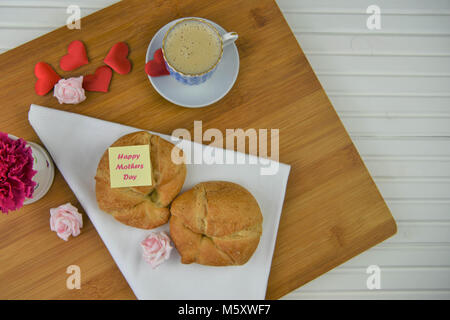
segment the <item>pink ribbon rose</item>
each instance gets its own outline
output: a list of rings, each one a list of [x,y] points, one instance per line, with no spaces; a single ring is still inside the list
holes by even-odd
[[[143,256],[146,262],[150,264],[153,269],[155,268],[168,259],[173,248],[170,243],[170,239],[164,231],[159,233],[152,233],[141,242],[141,246],[143,250]]]
[[[86,99],[85,92],[82,86],[83,82],[83,76],[79,76],[81,77],[65,79],[61,79],[55,84],[54,89],[54,95],[58,100],[60,104],[78,104]]]
[[[82,215],[78,211],[78,209],[69,203],[68,203],[55,208],[50,208],[50,226],[52,231],[55,231],[60,238],[68,242],[68,238],[71,234],[74,237],[80,235],[80,230],[83,226]]]

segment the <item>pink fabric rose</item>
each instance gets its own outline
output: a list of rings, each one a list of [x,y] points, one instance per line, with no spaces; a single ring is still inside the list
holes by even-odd
[[[173,248],[170,243],[170,239],[165,232],[161,232],[157,233],[152,233],[148,236],[141,242],[141,246],[143,250],[143,256],[146,262],[150,264],[153,269],[154,269],[168,259]]]
[[[82,86],[83,82],[83,76],[79,76],[81,77],[65,79],[61,79],[55,84],[54,89],[54,95],[58,100],[60,104],[78,104],[86,99],[85,92]]]
[[[68,203],[55,208],[50,208],[50,224],[51,230],[56,232],[59,237],[67,242],[70,235],[74,237],[80,235],[80,230],[83,226],[82,215],[78,211],[78,209],[69,203]]]

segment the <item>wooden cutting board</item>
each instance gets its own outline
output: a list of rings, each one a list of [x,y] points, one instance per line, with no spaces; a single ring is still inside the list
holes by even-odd
[[[64,27],[0,55],[0,76],[1,130],[31,141],[40,142],[27,120],[28,107],[33,103],[168,134],[178,127],[192,130],[194,120],[203,120],[203,129],[218,128],[224,133],[227,128],[280,128],[279,161],[292,165],[267,291],[267,299],[277,299],[396,233],[396,224],[353,144],[274,0],[222,0],[218,1],[196,0],[126,0],[81,19],[81,30],[70,30]],[[87,217],[81,235],[65,243],[49,230],[49,209],[67,202],[80,205],[58,171],[53,186],[44,198],[15,212],[0,216],[0,299],[55,299],[131,299],[135,297]],[[235,31],[240,35],[237,43],[241,64],[236,84],[224,99],[207,108],[189,109],[173,105],[162,98],[151,86],[144,71],[146,50],[151,38],[160,27],[175,19],[187,16],[197,16],[213,20],[229,31]],[[88,93],[86,101],[78,105],[59,105],[51,93],[43,97],[34,94],[34,65],[40,61],[49,62],[63,78],[91,73],[99,66],[111,46],[119,41],[128,42],[133,69],[127,76],[114,73],[109,93]],[[59,67],[59,59],[66,53],[67,45],[73,40],[81,40],[86,44],[90,63],[72,72],[64,72]],[[66,289],[67,267],[74,264],[81,267],[81,290]]]

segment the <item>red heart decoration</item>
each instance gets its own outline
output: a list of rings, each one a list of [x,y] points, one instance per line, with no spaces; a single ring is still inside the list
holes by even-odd
[[[60,59],[60,66],[62,70],[67,71],[71,71],[89,63],[85,47],[82,41],[77,40],[71,42],[68,47],[68,53]]]
[[[97,68],[94,74],[86,75],[83,79],[83,88],[88,91],[104,92],[108,92],[110,83],[112,76],[112,70],[107,66],[102,66]]]
[[[61,78],[53,69],[50,65],[44,62],[38,62],[35,66],[34,73],[38,80],[36,81],[35,86],[35,91],[37,94],[42,96],[47,94],[48,92],[52,90],[54,86]]]
[[[147,62],[145,67],[145,71],[149,76],[156,77],[166,75],[170,75],[169,71],[167,70],[163,55],[161,47],[160,49],[156,50],[154,54],[153,58],[154,59]]]
[[[131,68],[131,62],[127,58],[129,50],[127,44],[123,42],[119,42],[114,45],[110,50],[104,60],[104,63],[111,67],[112,69],[120,74],[126,74],[130,72]]]

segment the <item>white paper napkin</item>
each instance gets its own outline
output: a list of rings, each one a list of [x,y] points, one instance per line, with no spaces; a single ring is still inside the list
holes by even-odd
[[[28,120],[50,153],[55,163],[83,207],[130,286],[138,299],[264,299],[285,192],[290,166],[280,163],[277,175],[260,175],[260,169],[268,165],[256,160],[256,164],[249,164],[249,155],[238,154],[246,160],[245,164],[228,165],[224,164],[197,164],[187,165],[187,176],[182,192],[203,181],[216,180],[230,181],[240,184],[249,190],[257,199],[264,217],[262,237],[259,246],[250,260],[244,266],[212,267],[195,264],[183,265],[177,252],[173,250],[170,259],[156,269],[152,269],[142,258],[140,243],[150,232],[121,224],[108,214],[98,208],[95,192],[95,177],[97,165],[104,151],[118,138],[128,133],[141,130],[135,128],[80,115],[39,106],[31,105]],[[180,146],[187,152],[196,152],[198,144],[183,140]],[[224,155],[237,155],[238,153],[223,149]],[[170,141],[172,137],[148,131]],[[155,230],[168,230],[167,224]]]

